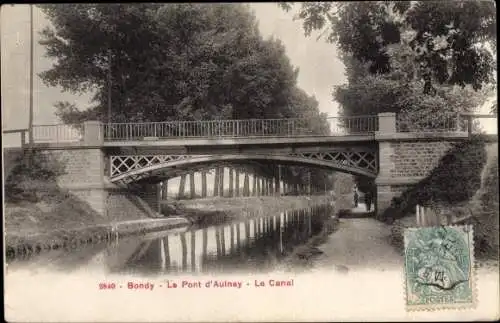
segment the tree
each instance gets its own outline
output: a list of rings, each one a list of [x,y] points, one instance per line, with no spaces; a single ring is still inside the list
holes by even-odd
[[[280,42],[272,39],[264,41],[258,31],[255,18],[247,6],[239,4],[216,4],[209,6],[198,4],[126,4],[81,4],[76,6],[62,5],[40,5],[55,27],[43,30],[41,43],[46,46],[48,56],[56,59],[56,64],[49,70],[40,75],[47,85],[58,85],[67,91],[77,92],[94,91],[94,109],[82,112],[66,104],[59,104],[58,114],[68,121],[86,119],[89,115],[105,120],[109,84],[107,74],[110,68],[113,121],[138,121],[192,120],[219,118],[251,118],[288,116],[291,112],[287,110],[286,99],[295,85],[297,72],[290,63]]]
[[[260,35],[255,17],[245,4],[213,4],[209,6],[199,4],[79,4],[75,5],[39,5],[53,24],[42,32],[41,44],[46,47],[48,56],[57,60],[53,67],[40,75],[43,81],[50,86],[60,85],[64,90],[76,93],[93,91],[93,107],[84,111],[67,102],[56,102],[57,115],[64,123],[77,124],[90,119],[107,121],[107,103],[109,92],[112,99],[111,120],[117,122],[224,119],[307,118],[306,128],[314,133],[322,134],[329,130],[325,117],[319,113],[318,102],[296,86],[298,70],[292,66],[280,41],[272,38],[265,40]],[[325,178],[320,171],[313,170],[318,178]]]
[[[302,3],[296,19],[302,19],[305,34],[310,35],[312,31],[324,29],[328,41],[336,44],[342,52],[351,54],[356,60],[368,64],[370,74],[386,74],[394,69],[389,51],[389,46],[403,43],[407,37],[420,75],[419,79],[424,82],[424,94],[433,93],[433,83],[464,86],[469,84],[476,90],[491,81],[495,70],[496,40],[496,15],[495,4],[491,1],[417,1],[413,2],[393,1],[372,1],[368,2],[352,2],[330,3],[320,2]],[[291,10],[292,4],[280,4],[284,10]]]
[[[294,19],[302,20],[305,33],[308,37],[314,30],[322,30],[329,42],[336,43],[346,68],[348,84],[334,88],[334,98],[340,103],[342,115],[349,116],[373,114],[384,112],[398,112],[398,129],[404,131],[415,131],[446,126],[458,127],[457,112],[469,112],[486,101],[487,86],[494,80],[496,45],[496,20],[494,4],[490,2],[455,1],[451,2],[423,1],[411,2],[392,2],[372,1],[360,2],[328,3],[324,2],[303,3]],[[362,190],[376,189],[374,183],[363,178],[356,178],[357,185]],[[281,3],[281,7],[289,12],[293,5]]]

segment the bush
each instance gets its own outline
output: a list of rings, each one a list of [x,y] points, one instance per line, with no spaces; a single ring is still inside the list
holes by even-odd
[[[496,155],[486,171],[484,182],[484,188],[481,193],[479,200],[480,200],[480,206],[477,212],[475,230],[476,248],[479,254],[483,256],[498,258],[499,248],[499,202],[498,179],[498,157]]]
[[[26,152],[15,160],[16,165],[5,182],[5,196],[7,202],[13,202],[26,201],[37,202],[41,199],[43,195],[57,195],[58,187],[56,181],[57,177],[65,173],[65,168],[63,163],[56,157],[49,153],[44,153],[38,151]]]
[[[453,148],[441,159],[437,167],[431,171],[427,177],[416,185],[404,192],[400,196],[393,199],[391,207],[387,209],[382,216],[382,218],[400,218],[413,212],[417,204],[427,206],[452,207],[470,200],[481,187],[481,174],[486,162],[487,155],[484,141],[477,137],[473,137],[471,140],[455,144]]]

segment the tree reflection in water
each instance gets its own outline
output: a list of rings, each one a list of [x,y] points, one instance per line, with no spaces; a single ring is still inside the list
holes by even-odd
[[[304,244],[314,236],[319,234],[325,229],[325,224],[330,218],[332,210],[325,207],[318,207],[297,211],[287,212],[277,215],[270,216],[250,217],[245,220],[226,223],[175,234],[171,234],[141,242],[126,260],[119,265],[115,263],[109,267],[117,271],[138,272],[156,274],[163,274],[179,272],[200,273],[232,272],[241,271],[254,272],[271,271],[291,253],[296,247]],[[202,238],[202,244],[195,243]]]

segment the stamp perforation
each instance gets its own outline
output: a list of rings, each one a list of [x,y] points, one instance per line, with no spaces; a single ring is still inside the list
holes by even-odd
[[[406,228],[404,232],[405,244],[405,265],[403,269],[403,288],[406,310],[410,312],[421,311],[456,310],[468,310],[477,308],[478,299],[477,276],[477,264],[474,255],[474,244],[475,244],[472,225],[447,225],[449,226],[431,227],[416,227]],[[410,231],[414,231],[422,229],[437,228],[451,228],[456,230],[460,229],[462,230],[466,227],[468,228],[467,239],[468,243],[469,267],[469,283],[471,287],[471,302],[463,303],[444,303],[434,304],[430,303],[418,305],[409,305],[408,302],[409,292],[408,287],[408,277],[407,258],[406,251],[409,243],[408,240],[408,234]]]

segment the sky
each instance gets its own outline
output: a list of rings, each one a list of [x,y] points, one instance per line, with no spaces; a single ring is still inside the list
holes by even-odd
[[[273,36],[282,40],[292,64],[299,68],[298,85],[308,93],[315,96],[319,103],[319,109],[331,116],[337,115],[338,109],[338,103],[332,100],[332,90],[335,85],[340,85],[346,82],[343,63],[339,60],[335,45],[327,43],[324,39],[317,40],[315,36],[305,37],[300,21],[292,21],[293,14],[284,12],[274,3],[252,3],[251,6],[254,10],[258,19],[261,32],[264,36]],[[29,98],[29,45],[30,41],[29,24],[29,5],[2,5],[1,10],[1,54],[2,130],[26,128],[28,124]],[[89,107],[89,94],[80,96],[62,92],[60,88],[44,86],[40,78],[36,77],[34,85],[34,124],[54,124],[59,122],[54,113],[54,103],[58,101],[68,101],[74,103],[81,109]],[[42,45],[38,44],[39,37],[38,32],[48,25],[48,21],[40,10],[34,6],[34,28],[35,32],[34,63],[34,72],[37,74],[51,67],[52,61],[44,56],[45,51]],[[19,135],[5,135],[4,140],[4,146],[19,145]],[[487,113],[485,106],[481,112]]]

